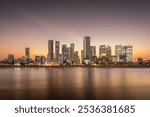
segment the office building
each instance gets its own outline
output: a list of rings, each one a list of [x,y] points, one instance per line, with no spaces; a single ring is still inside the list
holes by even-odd
[[[111,58],[112,50],[111,51],[111,46],[107,45],[109,46],[101,45],[100,44],[99,51],[99,56],[100,58],[104,57]]]
[[[13,64],[14,62],[14,55],[10,54],[9,53],[7,60],[7,61],[9,64]]]
[[[85,51],[81,50],[81,63],[84,63],[84,52]]]
[[[26,47],[28,48],[25,48],[25,58],[28,59],[30,58],[30,48]]]
[[[67,47],[67,52],[66,53],[67,59],[69,59],[70,61],[71,57],[71,47]]]
[[[62,55],[66,55],[67,51],[67,46],[68,45],[64,44],[62,46]]]
[[[75,51],[74,54],[74,65],[78,65],[80,63],[79,54],[78,56],[78,51]]]
[[[63,62],[66,63],[67,59],[67,45],[65,44],[62,45],[62,50]]]
[[[52,61],[54,57],[53,54],[53,40],[49,40],[48,43],[48,62]]]
[[[117,62],[119,62],[123,60],[121,59],[123,54],[123,52],[122,45],[116,45],[115,48],[115,54],[117,58]]]
[[[60,52],[60,42],[59,41],[55,41],[55,59],[58,59]]]
[[[89,36],[85,36],[83,40],[83,47],[84,55],[84,59],[90,59],[90,37]]]
[[[74,43],[71,43],[70,46],[70,59],[73,60],[74,60]]]
[[[95,57],[96,55],[96,46],[91,46],[90,49],[91,54],[90,52],[91,56],[91,57]]]
[[[100,58],[105,57],[106,57],[107,49],[105,45],[100,45],[99,50],[99,56]]]
[[[125,57],[125,61],[123,62],[132,62],[133,51],[133,47],[130,45],[126,45],[128,46],[123,46],[123,54]]]
[[[110,59],[111,59],[112,52],[111,48],[112,47],[108,45],[106,48],[106,57]]]

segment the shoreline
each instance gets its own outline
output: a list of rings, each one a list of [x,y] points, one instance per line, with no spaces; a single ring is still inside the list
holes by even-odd
[[[36,65],[32,66],[9,66],[1,65],[0,68],[78,68],[76,67],[85,68],[150,68],[150,66],[84,66],[80,65],[76,66],[34,66]]]

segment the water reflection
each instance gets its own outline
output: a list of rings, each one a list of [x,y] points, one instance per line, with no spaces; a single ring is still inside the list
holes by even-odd
[[[113,69],[91,68],[16,68],[2,68],[0,71],[0,99],[150,99],[150,93],[149,95],[150,85],[150,69]]]

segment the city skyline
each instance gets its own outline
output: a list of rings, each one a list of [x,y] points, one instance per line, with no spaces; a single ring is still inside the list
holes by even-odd
[[[60,45],[65,44],[70,45],[70,43],[75,43],[75,51],[78,51],[80,56],[81,55],[83,36],[90,35],[92,40],[90,44],[96,46],[97,57],[98,55],[99,45],[110,45],[113,49],[113,54],[115,53],[114,51],[115,45],[125,45],[129,44],[133,45],[134,49],[133,58],[134,62],[139,57],[146,59],[150,59],[150,49],[149,45],[150,41],[150,15],[149,13],[150,9],[150,5],[149,1],[120,1],[116,0],[112,2],[113,1],[99,1],[95,0],[91,1],[86,0],[86,3],[84,0],[78,1],[72,1],[64,0],[63,2],[50,0],[44,2],[40,0],[35,1],[33,0],[29,1],[21,0],[22,1],[14,0],[17,2],[9,1],[2,1],[0,5],[0,43],[0,60],[7,58],[8,54],[14,54],[16,59],[24,54],[24,47],[30,47],[31,51],[31,58],[33,58],[37,55],[43,55],[47,57],[47,40],[56,40],[60,41]]]
[[[59,54],[64,54],[63,49],[63,47],[64,45],[67,53],[67,49],[70,49],[71,52],[71,48],[73,45],[73,54],[76,50],[78,52],[80,60],[81,58],[82,60],[81,56],[82,58],[81,51],[82,51],[85,53],[83,54],[84,58],[90,58],[88,57],[84,57],[87,56],[91,56],[89,55],[93,53],[90,53],[91,49],[93,48],[95,55],[95,56],[99,58],[101,53],[100,54],[100,50],[101,46],[104,46],[105,49],[105,47],[110,48],[110,54],[111,52],[110,56],[114,56],[115,54],[117,57],[116,50],[116,46],[123,46],[121,47],[128,46],[132,46],[132,48],[134,47],[130,44],[124,44],[126,45],[121,44],[117,44],[113,47],[109,46],[111,45],[105,44],[99,45],[98,47],[94,45],[91,45],[92,41],[91,40],[91,36],[84,36],[83,40],[82,41],[82,45],[83,45],[79,51],[75,48],[76,44],[72,42],[69,44],[64,44],[66,43],[62,44],[60,41],[56,40],[48,40],[48,45],[46,51],[45,49],[46,54],[40,54],[40,53],[35,55],[35,54],[32,53],[32,48],[28,46],[22,48],[26,50],[25,51],[24,53],[23,51],[21,55],[16,55],[13,53],[7,53],[6,57],[1,60],[8,58],[7,57],[10,55],[14,55],[14,57],[15,59],[23,57],[30,58],[34,60],[36,56],[44,56],[48,58],[46,59],[50,59],[50,61],[54,59],[54,58],[56,59]],[[135,62],[139,59],[137,58],[144,58],[140,56],[139,56],[136,58],[133,57],[134,53],[134,48],[132,51],[132,61]],[[87,50],[84,48],[88,48],[88,52],[86,56],[86,52],[83,51],[84,49]],[[88,42],[88,47],[85,47],[83,46],[87,44],[83,44],[86,43]],[[87,42],[85,41],[86,37],[88,40]],[[30,51],[31,49],[31,53]],[[71,56],[73,56],[72,54]],[[149,60],[148,58],[147,60]]]
[[[92,63],[93,60],[94,64],[98,59],[102,59],[103,60],[99,60],[103,62],[104,59],[104,61],[113,62],[127,62],[125,63],[132,62],[136,62],[134,61],[133,60],[133,46],[131,45],[115,45],[114,51],[116,52],[114,53],[112,53],[112,47],[108,45],[99,45],[99,50],[97,53],[96,48],[96,46],[91,44],[92,41],[90,36],[84,36],[83,41],[83,46],[81,50],[80,49],[81,53],[79,56],[79,51],[75,51],[75,45],[74,43],[70,43],[70,46],[67,46],[67,44],[64,44],[60,45],[60,41],[54,40],[48,40],[47,57],[44,56],[39,54],[34,56],[34,59],[31,57],[30,56],[32,52],[30,52],[30,47],[25,47],[25,54],[17,58],[16,56],[11,53],[8,54],[7,58],[3,59],[9,61],[13,61],[9,63],[13,63],[14,59],[19,59],[20,63],[22,60],[27,62],[28,63],[30,61],[35,60],[35,62],[40,61],[44,61],[48,63],[52,62],[59,63],[62,61],[66,63],[68,60],[73,62],[74,61],[78,61],[79,64],[86,63],[85,61],[87,60],[91,60],[88,62]],[[95,54],[98,53],[99,53],[99,55]],[[138,59],[142,57],[137,58]],[[41,56],[42,58],[39,57]],[[43,58],[44,60],[41,59]]]

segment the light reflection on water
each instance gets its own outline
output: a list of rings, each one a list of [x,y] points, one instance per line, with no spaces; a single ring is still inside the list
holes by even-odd
[[[77,67],[79,68],[0,68],[0,99],[150,99],[150,69],[115,69],[93,68],[83,68]]]

